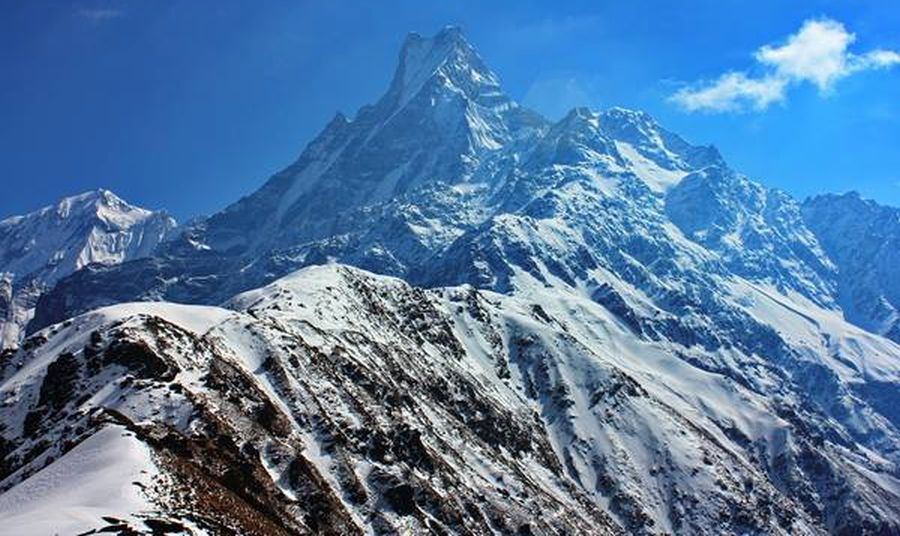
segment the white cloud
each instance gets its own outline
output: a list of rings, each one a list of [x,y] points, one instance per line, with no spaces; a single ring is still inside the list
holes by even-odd
[[[776,75],[789,80],[814,82],[822,91],[827,90],[833,82],[849,73],[847,48],[855,39],[854,35],[847,32],[841,23],[830,20],[815,20],[805,22],[799,32],[789,37],[783,46],[763,46],[756,52],[755,57],[760,63],[774,67]]]
[[[888,68],[900,63],[900,54],[894,51],[878,49],[865,54],[861,56],[855,56],[851,55],[851,59],[850,68],[855,71],[858,70]]]
[[[727,73],[712,81],[705,81],[680,89],[669,99],[689,111],[709,111],[713,112],[736,111],[748,109],[763,110],[773,103],[783,101],[790,86],[805,83],[813,83],[823,95],[828,93],[837,81],[854,73],[866,70],[888,68],[900,63],[900,54],[892,50],[877,49],[859,55],[847,50],[857,37],[848,31],[840,22],[828,19],[818,19],[805,21],[799,31],[791,36],[781,45],[765,45],[758,49],[754,57],[765,74],[754,78],[743,72],[733,72]]]
[[[683,88],[670,97],[687,111],[707,110],[716,112],[733,111],[744,109],[748,107],[759,110],[765,109],[771,103],[783,100],[787,82],[783,79],[776,77],[767,77],[759,79],[748,78],[744,73],[732,72],[723,75],[713,82],[700,87],[690,88]]]

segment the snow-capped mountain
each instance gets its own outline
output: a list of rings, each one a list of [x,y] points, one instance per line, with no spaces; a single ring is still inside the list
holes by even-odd
[[[203,229],[203,242],[217,250],[257,251],[340,234],[353,226],[352,209],[391,199],[424,185],[439,182],[453,184],[475,181],[478,173],[488,172],[501,149],[543,127],[545,121],[538,115],[517,105],[502,93],[497,77],[488,69],[457,28],[446,28],[431,39],[411,33],[401,49],[399,64],[388,92],[374,105],[361,108],[352,122],[339,113],[294,164],[272,178],[262,189],[210,218]]]
[[[163,522],[198,532],[301,533],[605,534],[900,534],[900,348],[896,341],[897,211],[853,198],[818,198],[802,203],[733,171],[714,147],[692,145],[642,112],[614,108],[600,112],[579,108],[553,123],[515,103],[457,28],[447,28],[431,39],[411,34],[403,45],[397,70],[386,95],[351,119],[339,114],[293,163],[255,192],[155,247],[153,254],[118,264],[87,264],[41,295],[23,348],[4,354],[0,391],[1,519],[13,515],[24,528],[49,506],[79,514],[54,521],[74,531],[108,528],[149,531]],[[103,503],[108,514],[85,510],[61,493],[28,499],[58,473],[89,491],[106,473],[78,470],[79,459],[100,465],[95,444],[113,443],[114,470],[142,484],[121,504]],[[0,304],[8,300],[10,284],[0,282]]]
[[[18,344],[21,330],[30,318],[32,308],[39,294],[52,286],[60,279],[92,263],[110,265],[150,255],[175,227],[175,221],[164,212],[155,212],[130,205],[111,192],[103,189],[61,199],[55,206],[49,206],[23,216],[14,216],[0,221],[0,349]]]

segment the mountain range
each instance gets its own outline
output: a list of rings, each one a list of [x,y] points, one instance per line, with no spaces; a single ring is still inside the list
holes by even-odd
[[[732,170],[714,147],[693,145],[640,111],[575,109],[555,123],[514,102],[457,27],[431,37],[409,34],[387,93],[349,118],[339,113],[291,165],[219,213],[177,227],[168,214],[136,208],[103,190],[65,199],[55,207],[0,222],[0,310],[4,320],[0,369],[0,525],[20,534],[105,532],[221,534],[900,534],[900,221],[900,210],[848,195],[822,195],[801,201]]]

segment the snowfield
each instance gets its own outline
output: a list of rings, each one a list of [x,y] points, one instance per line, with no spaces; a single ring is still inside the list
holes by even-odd
[[[156,476],[158,471],[152,460],[150,449],[122,427],[110,426],[101,429],[71,450],[0,497],[0,523],[8,534],[30,535],[47,534],[80,534],[97,528],[104,516],[112,516],[122,520],[133,520],[151,513],[155,510],[141,490],[148,487]]]

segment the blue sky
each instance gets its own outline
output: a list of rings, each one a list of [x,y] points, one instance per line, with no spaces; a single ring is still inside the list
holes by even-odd
[[[767,185],[783,188],[799,197],[819,192],[856,190],[883,203],[900,206],[900,68],[888,55],[872,56],[868,53],[900,51],[900,5],[893,1],[672,1],[510,2],[364,2],[96,0],[75,2],[33,0],[0,5],[0,165],[4,177],[0,216],[30,211],[65,195],[99,187],[111,188],[129,201],[153,208],[167,208],[181,219],[217,210],[260,186],[268,176],[297,158],[304,146],[339,109],[349,115],[384,93],[395,66],[399,46],[408,30],[430,35],[446,24],[459,24],[513,97],[554,119],[575,105],[645,109],[666,126],[694,142],[716,144],[734,168]],[[842,67],[823,73],[804,70],[789,44],[809,20],[837,24]],[[813,54],[812,64],[825,64]]]

